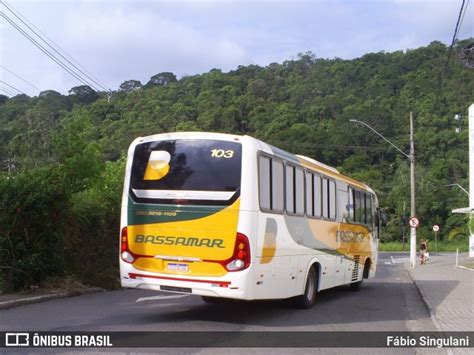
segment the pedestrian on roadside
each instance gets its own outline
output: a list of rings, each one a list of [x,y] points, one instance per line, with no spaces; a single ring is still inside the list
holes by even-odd
[[[427,259],[428,251],[427,239],[421,239],[420,248],[420,255],[421,265],[425,264]]]

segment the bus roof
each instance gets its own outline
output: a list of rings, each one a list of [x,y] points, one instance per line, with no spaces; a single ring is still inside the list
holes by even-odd
[[[172,132],[168,133],[162,133],[143,137],[139,137],[134,141],[140,143],[157,139],[175,139],[179,138],[184,139],[188,138],[215,139],[222,139],[230,141],[239,141],[243,138],[248,138],[265,145],[276,155],[287,160],[289,160],[304,167],[309,168],[327,175],[344,181],[359,188],[373,192],[373,191],[370,187],[363,183],[346,176],[342,174],[336,169],[312,158],[300,155],[293,154],[264,142],[259,139],[246,135],[240,135],[223,133],[209,132]]]
[[[320,162],[316,160],[305,156],[293,154],[276,147],[269,145],[270,149],[278,156],[294,162],[306,168],[309,168],[316,171],[332,177],[336,178],[354,186],[368,191],[373,192],[365,183],[356,180],[342,174],[336,169],[332,167]]]

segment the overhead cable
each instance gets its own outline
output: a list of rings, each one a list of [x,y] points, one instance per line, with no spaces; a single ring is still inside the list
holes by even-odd
[[[464,15],[463,15],[465,7],[464,8],[466,0],[462,0],[461,8],[459,12],[450,47],[449,46],[448,54],[446,62],[442,71],[438,77],[438,89],[433,106],[433,110],[435,110],[437,106],[442,90],[443,90],[444,78],[449,66],[450,59],[452,54],[453,47],[455,43],[458,34],[461,26],[460,27]]]
[[[2,80],[0,80],[0,83],[2,83],[6,85],[12,89],[13,89],[18,92],[22,94],[23,94],[27,95],[22,91],[20,90],[8,83]]]
[[[449,48],[448,57],[444,68],[443,73],[447,71],[452,52],[453,47],[457,37],[460,27],[461,19],[463,16],[463,11],[465,3],[465,0],[462,0],[462,4],[459,12],[455,28],[451,44]]]
[[[4,66],[0,64],[0,68],[1,68],[17,78],[30,86],[36,90],[40,92],[41,92],[41,89],[40,89],[36,86],[30,82],[20,76]]]
[[[52,60],[65,70],[72,76],[78,80],[85,85],[91,86],[95,91],[100,91],[97,88],[89,83],[58,59],[50,52],[39,43],[33,38],[25,31],[12,20],[4,13],[0,11],[0,16],[4,18],[11,25],[21,34],[26,38],[45,54]]]
[[[7,9],[14,15],[38,37],[59,55],[77,70],[96,84],[101,88],[106,91],[111,91],[107,86],[85,68],[67,52],[43,32],[15,8],[4,0],[0,0]]]
[[[465,5],[464,7],[464,11],[463,11],[461,19],[459,24],[458,29],[456,36],[457,37],[459,33],[463,23],[465,15],[467,11],[469,5],[469,1],[471,0],[467,0]]]
[[[0,87],[0,91],[2,91],[11,96],[15,96],[16,94],[6,88],[2,87]]]

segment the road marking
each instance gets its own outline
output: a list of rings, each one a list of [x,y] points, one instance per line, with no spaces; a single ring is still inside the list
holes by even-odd
[[[401,258],[400,259],[396,259],[395,258],[394,263],[407,263],[411,260],[408,258]]]
[[[136,303],[146,301],[160,300],[177,299],[187,297],[191,295],[187,294],[184,294],[186,295],[178,295],[162,296],[162,295],[147,297],[142,297],[137,299],[136,302]]]
[[[410,261],[410,258],[407,257],[394,259],[392,255],[391,258],[393,264],[405,263]]]

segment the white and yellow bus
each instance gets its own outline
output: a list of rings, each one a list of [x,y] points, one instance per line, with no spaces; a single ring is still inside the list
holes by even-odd
[[[170,133],[137,138],[131,145],[128,152],[121,213],[120,272],[122,287],[199,294],[207,303],[222,298],[250,300],[293,298],[298,306],[307,308],[313,305],[318,291],[348,283],[357,290],[364,279],[375,276],[379,230],[377,196],[367,185],[342,175],[335,169],[310,158],[294,155],[248,136],[195,132],[191,133]]]

